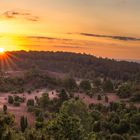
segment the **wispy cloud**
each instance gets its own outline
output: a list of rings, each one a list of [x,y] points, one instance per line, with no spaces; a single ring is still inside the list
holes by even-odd
[[[11,19],[15,19],[19,18],[24,19],[31,21],[39,21],[40,18],[37,16],[32,15],[31,13],[24,10],[11,10],[7,11],[1,14],[0,17],[1,18]]]
[[[32,39],[45,40],[57,40],[68,41],[72,41],[72,39],[58,38],[53,37],[41,36],[26,36],[27,38]]]
[[[79,33],[80,35],[85,36],[92,37],[105,38],[109,38],[117,40],[128,41],[140,41],[140,38],[131,37],[123,36],[109,35],[93,34],[89,33]]]

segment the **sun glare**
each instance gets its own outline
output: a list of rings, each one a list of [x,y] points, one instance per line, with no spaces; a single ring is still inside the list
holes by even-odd
[[[5,49],[4,48],[0,48],[0,52],[2,55],[5,51]]]

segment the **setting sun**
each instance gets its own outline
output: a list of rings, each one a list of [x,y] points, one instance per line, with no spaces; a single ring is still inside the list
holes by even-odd
[[[5,51],[5,49],[4,48],[0,48],[0,53],[4,53]]]

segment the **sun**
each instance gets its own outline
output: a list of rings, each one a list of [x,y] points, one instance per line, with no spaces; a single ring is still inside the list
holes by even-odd
[[[0,54],[2,54],[6,51],[5,50],[4,48],[0,48]]]

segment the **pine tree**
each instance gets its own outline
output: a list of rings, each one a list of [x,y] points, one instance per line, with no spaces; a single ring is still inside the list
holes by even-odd
[[[20,120],[20,124],[21,130],[23,133],[28,126],[28,124],[27,117],[21,116]]]

